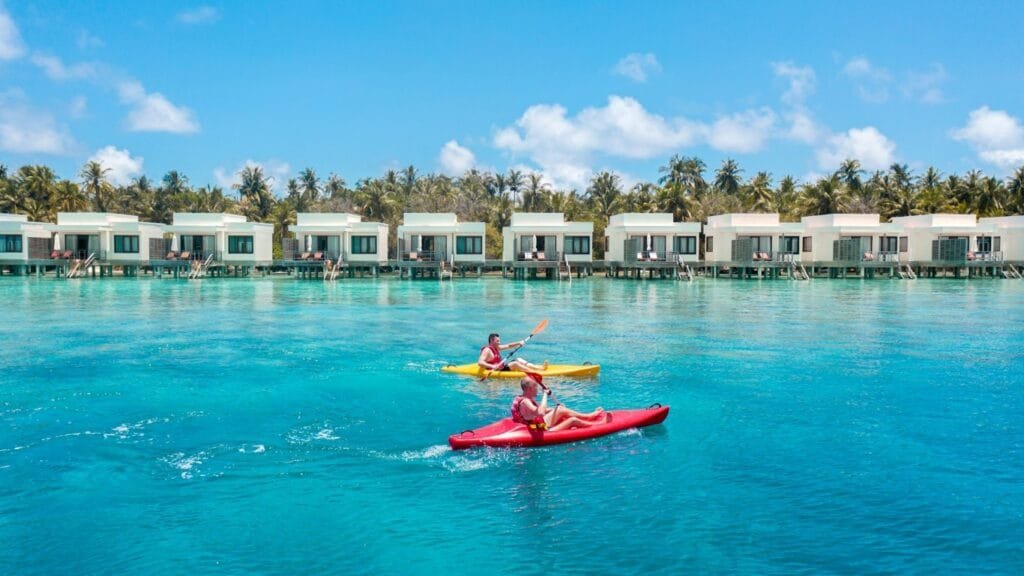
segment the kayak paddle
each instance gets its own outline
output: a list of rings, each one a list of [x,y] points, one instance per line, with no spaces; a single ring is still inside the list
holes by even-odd
[[[524,339],[522,345],[512,350],[506,358],[502,360],[502,364],[504,364],[521,349],[522,349],[531,338],[545,330],[548,324],[548,320],[544,319],[536,326],[529,336]],[[491,369],[478,381],[482,382],[488,379],[495,369]]]

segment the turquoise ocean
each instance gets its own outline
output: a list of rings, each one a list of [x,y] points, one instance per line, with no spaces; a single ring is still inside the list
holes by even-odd
[[[571,282],[458,279],[454,282],[358,279],[329,284],[284,278],[187,281],[138,279],[64,280],[0,277],[0,572],[7,574],[667,574],[700,573],[791,574],[1024,574],[1024,282],[1004,280],[832,281],[625,281],[594,277]],[[450,451],[446,436],[505,417],[516,390],[514,381],[477,381],[438,372],[447,363],[473,362],[489,331],[499,331],[506,342],[524,337],[545,317],[550,326],[518,354],[531,361],[602,364],[598,379],[546,381],[562,401],[579,409],[672,406],[665,424],[574,444],[539,449]]]

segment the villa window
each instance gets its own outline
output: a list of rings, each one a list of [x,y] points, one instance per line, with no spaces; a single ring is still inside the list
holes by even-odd
[[[590,248],[591,238],[588,236],[565,236],[565,246],[567,254],[580,255],[590,254]]]
[[[812,253],[812,236],[807,236],[802,238],[802,253]]]
[[[456,236],[456,254],[473,254],[478,255],[483,254],[483,238],[480,236]]]
[[[228,236],[228,254],[254,254],[254,245],[253,236]]]
[[[713,236],[710,236],[706,237],[706,252],[708,253],[712,253],[714,252],[713,245]]]
[[[798,254],[800,251],[800,236],[783,236],[781,240],[781,252],[785,254]]]
[[[139,236],[135,235],[115,235],[113,239],[114,241],[114,253],[130,253],[135,254],[139,253]]]
[[[985,236],[980,236],[976,238],[977,247],[977,251],[982,253],[997,252],[1001,250],[1001,237]]]
[[[22,235],[0,235],[0,252],[11,253],[20,253],[23,249]]]
[[[879,252],[886,254],[893,254],[897,252],[899,248],[899,239],[895,237],[884,236],[880,238]]]
[[[377,254],[377,236],[351,236],[351,242],[352,254]]]
[[[907,253],[909,249],[908,244],[908,239],[909,240],[907,236],[900,236],[899,239],[899,253]]]
[[[678,254],[691,255],[696,254],[697,250],[696,236],[675,236],[673,244],[673,251]]]

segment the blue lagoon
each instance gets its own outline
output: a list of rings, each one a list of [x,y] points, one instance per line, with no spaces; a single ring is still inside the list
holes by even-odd
[[[1024,283],[1014,281],[628,282],[593,278],[567,283],[469,279],[451,283],[368,278],[329,285],[281,278],[207,281],[0,279],[0,391],[0,560],[9,574],[176,573],[493,573],[510,571],[515,550],[531,549],[539,566],[568,573],[1019,573],[1024,571],[1024,395],[1020,384],[1024,361]],[[672,405],[665,424],[582,443],[535,450],[448,450],[446,436],[504,417],[516,389],[515,381],[479,381],[439,373],[441,365],[473,361],[488,332],[499,331],[506,340],[522,338],[544,317],[550,326],[520,353],[532,361],[602,363],[598,379],[550,381],[561,400],[584,409]]]

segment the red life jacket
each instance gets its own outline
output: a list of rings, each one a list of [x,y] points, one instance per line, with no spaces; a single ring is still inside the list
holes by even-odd
[[[496,345],[488,345],[481,348],[481,352],[485,349],[489,349],[492,353],[492,358],[490,361],[491,363],[500,362],[504,365],[502,358],[500,348]]]
[[[524,396],[518,396],[512,401],[511,412],[511,419],[515,422],[527,425],[530,429],[539,429],[543,430],[547,428],[543,416],[539,415],[530,420],[525,419],[520,411],[520,406]]]

